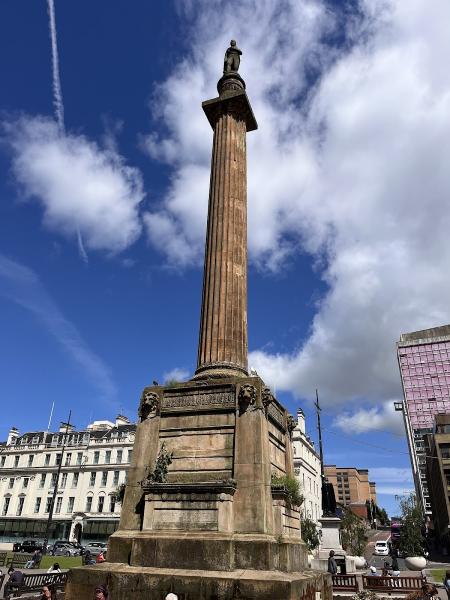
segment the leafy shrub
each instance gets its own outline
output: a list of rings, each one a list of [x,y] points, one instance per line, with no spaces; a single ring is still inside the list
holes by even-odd
[[[318,527],[316,523],[312,520],[308,518],[304,518],[301,523],[302,539],[306,544],[309,551],[312,551],[318,547],[320,543],[320,537]]]
[[[288,475],[279,476],[273,473],[271,479],[271,483],[272,487],[279,488],[283,488],[287,495],[287,503],[289,507],[295,506],[296,507],[300,507],[304,500],[304,498],[300,490],[300,485],[297,479]]]

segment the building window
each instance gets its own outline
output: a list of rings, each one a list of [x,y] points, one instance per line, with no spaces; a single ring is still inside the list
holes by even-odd
[[[72,453],[67,453],[66,455],[65,462],[65,466],[69,466],[71,463]]]
[[[115,506],[116,502],[115,500],[115,496],[110,496],[110,511],[112,514],[115,510]]]
[[[99,464],[99,459],[100,453],[99,451],[95,451],[94,453],[94,457],[93,464]]]
[[[68,513],[72,513],[73,512],[74,504],[75,497],[69,497],[68,502],[67,511]]]
[[[77,472],[73,474],[72,487],[72,488],[76,488],[78,484],[79,477],[79,473]]]
[[[82,464],[83,454],[84,453],[78,452],[77,455],[77,465],[81,465]]]
[[[39,487],[42,488],[45,486],[46,476],[46,474],[41,474],[40,482],[39,483]]]
[[[60,465],[61,463],[62,455],[61,453],[57,453],[55,457],[55,465]]]
[[[105,462],[106,464],[110,464],[111,460],[111,451],[109,450],[107,450],[105,454]]]
[[[21,516],[23,509],[25,497],[24,496],[20,496],[18,500],[18,503],[16,512],[16,516]]]
[[[98,512],[101,513],[103,512],[104,502],[104,496],[99,496],[98,501]]]
[[[52,497],[50,496],[51,497],[47,497],[46,502],[45,512],[47,515],[50,511],[52,504]]]
[[[57,499],[55,509],[55,513],[58,514],[61,512],[62,500],[62,496],[59,496]]]
[[[3,456],[1,458],[1,467],[4,467],[5,466],[6,458],[7,457]]]
[[[53,488],[56,486],[58,474],[56,473],[52,473],[51,478],[51,482],[50,487]]]
[[[14,467],[18,467],[20,458],[20,456],[15,456],[14,459]]]
[[[34,459],[34,455],[29,455],[28,460],[28,467],[31,467],[33,464]]]
[[[10,478],[9,481],[8,485],[8,489],[12,489],[14,485],[14,478]]]
[[[130,463],[131,463],[132,451],[132,449],[129,449],[128,452],[127,462]]]
[[[50,464],[50,460],[51,456],[50,454],[46,454],[45,457],[45,466],[48,466]]]
[[[444,444],[439,444],[440,452],[441,450],[441,455],[443,459],[447,459],[450,458],[450,444],[442,443]]]
[[[35,500],[34,513],[39,513],[41,504],[41,497],[37,497]]]
[[[117,453],[117,463],[120,464],[122,463],[122,458],[123,452],[122,450],[118,450]]]
[[[86,512],[91,512],[92,506],[92,496],[88,496],[86,499]]]
[[[119,479],[120,471],[114,471],[113,485],[116,486],[118,485],[119,481]]]
[[[90,487],[94,487],[95,486],[96,476],[96,472],[91,472],[90,474],[90,478],[89,485]]]
[[[23,488],[27,488],[29,483],[29,479],[28,477],[24,477],[23,482]]]
[[[3,506],[2,513],[3,516],[7,515],[10,503],[10,497],[5,497],[4,500]]]
[[[102,473],[101,486],[103,486],[103,487],[107,485],[107,481],[108,473],[109,472],[105,471],[103,472]]]
[[[66,487],[68,474],[67,473],[63,473],[60,485],[60,487],[64,489]]]

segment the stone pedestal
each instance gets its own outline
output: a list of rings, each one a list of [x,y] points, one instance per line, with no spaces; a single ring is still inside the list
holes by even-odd
[[[311,562],[311,568],[326,572],[328,569],[328,558],[331,549],[335,552],[335,558],[339,567],[345,562],[345,569],[347,573],[354,573],[356,569],[354,557],[347,556],[346,551],[342,548],[340,531],[341,525],[341,520],[337,517],[322,517],[319,521],[321,525],[321,541],[319,550],[316,557]]]
[[[307,570],[307,552],[300,536],[300,514],[297,508],[290,506],[287,492],[282,486],[272,487],[271,476],[293,475],[291,444],[291,421],[287,413],[271,394],[259,377],[213,379],[201,382],[193,381],[169,387],[151,387],[144,390],[140,411],[143,420],[138,426],[135,447],[123,505],[120,528],[109,540],[106,565],[72,570],[67,587],[67,600],[89,598],[94,584],[107,583],[115,600],[127,597],[132,589],[134,599],[162,599],[170,590],[189,600],[256,598],[260,600],[315,599],[315,591],[321,591],[327,600],[331,595],[330,581]],[[165,483],[153,482],[151,476],[163,443],[172,458]]]

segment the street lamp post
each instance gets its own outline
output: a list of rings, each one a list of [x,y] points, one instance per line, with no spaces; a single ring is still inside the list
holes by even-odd
[[[66,430],[65,434],[63,438],[63,444],[61,450],[60,462],[59,462],[56,479],[51,502],[49,509],[49,514],[46,526],[44,537],[44,545],[43,550],[44,554],[46,554],[50,529],[52,523],[55,500],[57,495],[58,489],[59,478],[63,462],[63,458],[67,439],[70,425],[71,411],[69,411],[69,415],[68,420],[66,424]]]

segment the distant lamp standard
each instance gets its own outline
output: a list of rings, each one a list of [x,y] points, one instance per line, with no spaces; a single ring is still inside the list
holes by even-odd
[[[63,437],[63,441],[60,456],[53,493],[51,501],[49,508],[49,513],[44,536],[44,542],[43,546],[44,554],[48,553],[47,552],[48,539],[50,532],[52,523],[55,504],[55,500],[58,493],[58,489],[59,479],[63,462],[63,459],[66,445],[68,441],[68,434],[71,427],[70,421],[71,417],[71,411],[70,409],[68,419],[66,423],[66,429],[65,434]]]

